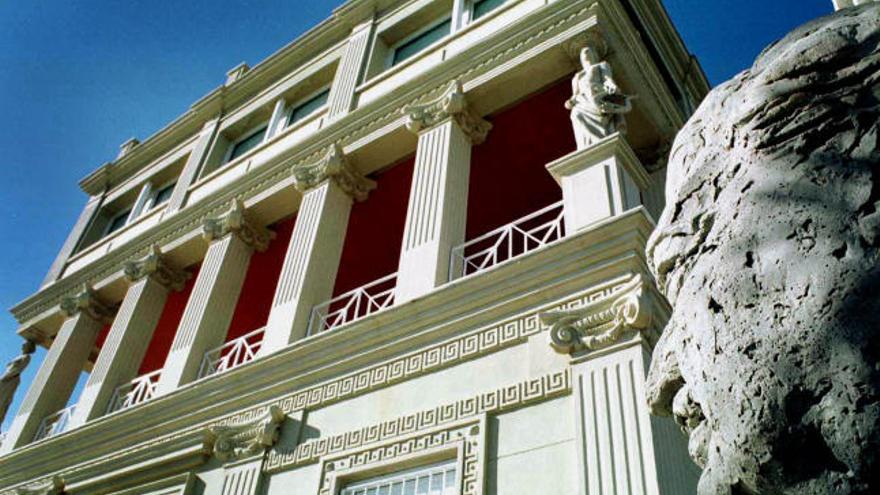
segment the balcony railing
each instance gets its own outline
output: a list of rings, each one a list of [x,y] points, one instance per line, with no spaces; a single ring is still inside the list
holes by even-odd
[[[118,387],[115,391],[113,397],[110,402],[107,413],[110,413],[131,407],[151,399],[154,395],[161,375],[161,369],[138,377],[131,381]]]
[[[563,203],[560,201],[456,247],[452,250],[450,265],[450,279],[453,280],[486,270],[500,263],[517,257],[556,241],[564,237]]]
[[[394,273],[346,293],[313,308],[309,328],[308,335],[313,335],[330,330],[394,305],[397,279],[398,274]]]
[[[75,404],[63,409],[44,418],[40,425],[34,438],[34,442],[44,439],[57,435],[65,431],[75,410]]]
[[[261,328],[228,342],[222,346],[207,352],[204,357],[199,373],[199,378],[222,373],[254,360],[262,344],[266,328]]]

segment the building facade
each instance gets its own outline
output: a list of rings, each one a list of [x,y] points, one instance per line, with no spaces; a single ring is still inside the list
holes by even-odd
[[[664,160],[674,135],[709,89],[658,0],[350,0],[317,26],[252,69],[242,64],[229,71],[225,84],[195,103],[188,112],[148,139],[123,143],[118,157],[80,181],[89,200],[38,292],[13,308],[22,338],[49,349],[0,446],[0,493],[190,495],[625,493],[693,493],[699,472],[687,457],[686,439],[671,422],[649,417],[642,390],[650,353],[670,310],[646,273],[644,245],[663,206]],[[85,388],[73,397],[77,378],[88,372]]]

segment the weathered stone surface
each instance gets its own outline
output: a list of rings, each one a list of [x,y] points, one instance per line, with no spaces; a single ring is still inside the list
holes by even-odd
[[[675,309],[655,352],[649,379],[649,400],[656,414],[672,414],[690,435],[690,453],[704,468],[699,494],[835,494],[880,493],[880,265],[880,153],[878,149],[880,101],[880,3],[840,11],[799,28],[761,54],[754,66],[713,91],[677,138],[670,159],[667,192],[668,205],[649,244],[649,256],[659,283]]]

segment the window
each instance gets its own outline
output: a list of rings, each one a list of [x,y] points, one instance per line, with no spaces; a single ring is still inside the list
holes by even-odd
[[[150,206],[150,210],[159,206],[160,206],[169,200],[177,183],[173,182],[157,190],[154,195]]]
[[[234,160],[240,156],[242,156],[262,143],[266,133],[267,127],[264,125],[259,129],[247,135],[238,141],[233,145],[226,161],[228,162]]]
[[[347,484],[341,491],[339,495],[455,495],[459,494],[456,472],[456,459],[408,470],[396,472]]]
[[[476,20],[500,6],[506,1],[504,0],[474,0],[472,10],[472,14],[471,19]]]
[[[325,89],[292,109],[288,121],[288,125],[292,125],[297,122],[312,114],[321,108],[327,103],[329,95],[329,89]]]
[[[435,42],[450,34],[451,22],[451,18],[446,19],[422,32],[404,41],[392,49],[391,64],[392,67],[417,54]]]
[[[105,235],[109,235],[119,230],[125,226],[129,217],[131,213],[131,208],[118,214],[111,219],[106,230]]]

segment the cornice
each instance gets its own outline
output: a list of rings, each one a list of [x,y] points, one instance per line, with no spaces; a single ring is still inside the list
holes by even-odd
[[[376,182],[360,174],[348,161],[340,145],[334,144],[329,148],[324,157],[312,164],[305,164],[293,167],[292,172],[296,189],[303,193],[319,185],[328,179],[333,181],[352,198],[358,201],[365,201],[370,191],[376,188]]]
[[[461,52],[428,74],[401,87],[388,97],[357,109],[312,135],[292,148],[280,153],[271,161],[226,185],[207,199],[184,209],[144,232],[135,239],[104,256],[101,260],[79,271],[66,276],[16,305],[11,311],[18,321],[23,324],[51,309],[66,292],[87,282],[95,284],[120,273],[122,265],[128,260],[147,255],[151,244],[163,246],[200,229],[204,220],[222,214],[235,196],[246,200],[264,189],[285,179],[295,164],[314,162],[324,150],[336,143],[346,146],[396,122],[404,123],[399,109],[435,99],[449,88],[451,81],[458,79],[464,86],[490,69],[516,57],[531,46],[536,45],[595,15],[595,4],[572,0],[559,0],[524,18],[517,24],[465,52]]]
[[[187,271],[178,269],[169,264],[165,258],[160,248],[155,244],[150,247],[150,252],[146,257],[126,263],[124,267],[124,272],[126,277],[130,283],[135,283],[145,278],[150,277],[158,283],[176,291],[182,290],[187,280],[191,278],[192,274]]]
[[[449,119],[454,120],[462,131],[467,135],[473,145],[477,145],[484,142],[492,125],[470,109],[460,79],[455,79],[449,85],[443,94],[431,101],[407,106],[403,111],[407,118],[406,125],[407,129],[417,134],[427,130]]]
[[[115,309],[101,301],[90,286],[84,284],[78,293],[65,297],[61,302],[60,307],[61,311],[64,316],[70,318],[82,313],[99,322],[106,323],[111,323],[115,314]]]
[[[101,194],[109,188],[111,171],[113,167],[113,163],[105,163],[80,181],[79,185],[82,190],[91,196],[96,196]]]
[[[262,252],[266,250],[271,240],[275,237],[275,233],[255,221],[246,209],[243,201],[239,198],[234,198],[230,209],[221,217],[206,219],[203,224],[203,236],[209,243],[229,235],[234,235],[257,251]]]

